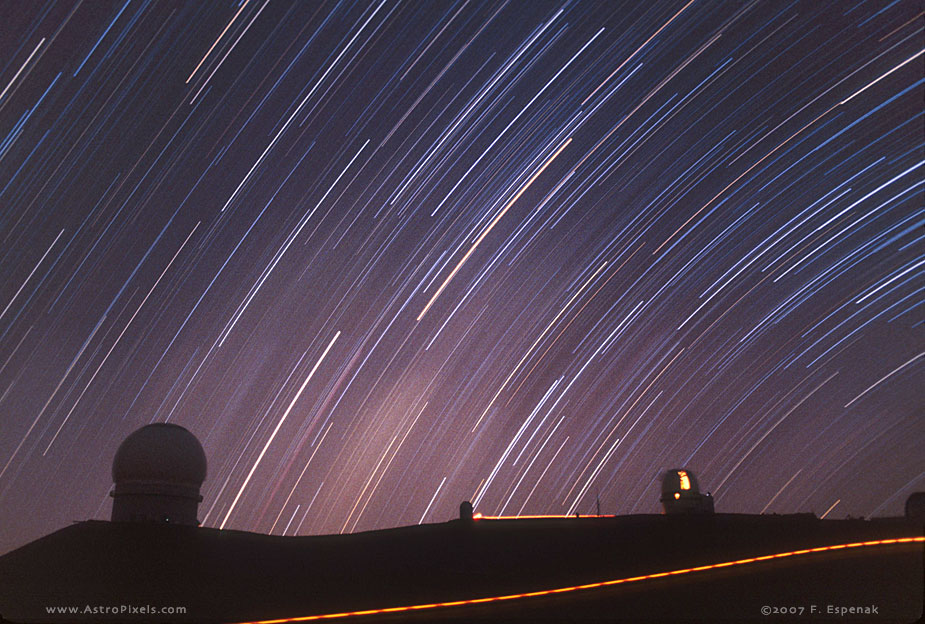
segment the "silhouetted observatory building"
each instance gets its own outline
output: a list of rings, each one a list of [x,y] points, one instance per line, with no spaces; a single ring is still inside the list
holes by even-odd
[[[699,513],[710,514],[714,513],[714,503],[711,494],[702,494],[699,489],[699,484],[693,472],[685,469],[672,469],[665,473],[662,480],[661,496],[660,500],[665,514],[682,514]]]
[[[323,617],[351,624],[501,622],[768,622],[797,617],[802,605],[804,618],[907,623],[921,617],[923,601],[922,496],[911,496],[906,518],[820,519],[810,513],[780,515],[713,513],[713,503],[688,467],[665,472],[660,492],[665,514],[537,516],[516,518],[485,517],[465,501],[449,521],[341,535],[282,536],[197,526],[197,510],[207,469],[203,448],[193,434],[177,425],[156,422],[131,433],[114,453],[112,521],[80,521],[0,556],[0,623],[175,624],[239,623]]]
[[[154,423],[143,427],[130,434],[117,449],[112,467],[113,489],[110,494],[113,499],[111,521],[119,522],[167,523],[198,526],[197,511],[202,498],[200,488],[207,474],[207,462],[203,448],[195,436],[182,426],[168,423]]]

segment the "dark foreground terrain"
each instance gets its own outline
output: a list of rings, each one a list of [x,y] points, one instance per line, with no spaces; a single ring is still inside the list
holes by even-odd
[[[92,521],[75,524],[0,557],[0,622],[244,622],[309,616],[497,597],[625,579],[615,584],[524,597],[343,617],[333,621],[369,622],[570,621],[791,621],[915,622],[921,619],[924,593],[922,527],[901,519],[859,520],[820,520],[809,514],[778,516],[718,514],[697,516],[638,515],[609,518],[457,521],[340,536],[284,537],[170,525],[145,525]],[[808,549],[821,549],[754,561],[748,559]],[[855,545],[899,538],[904,542]]]

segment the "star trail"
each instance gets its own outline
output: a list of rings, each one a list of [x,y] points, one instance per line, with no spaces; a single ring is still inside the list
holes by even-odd
[[[721,512],[815,512],[829,517],[899,515],[909,493],[925,488],[925,201],[925,22],[919,1],[867,2],[316,1],[255,0],[200,2],[129,0],[121,2],[6,2],[0,10],[0,553],[80,519],[109,518],[110,462],[121,439],[143,424],[162,420],[186,426],[202,441],[210,463],[199,514],[203,525],[288,535],[351,532],[450,519],[464,499],[485,515],[595,513],[656,513],[660,472],[682,466],[693,469]]]

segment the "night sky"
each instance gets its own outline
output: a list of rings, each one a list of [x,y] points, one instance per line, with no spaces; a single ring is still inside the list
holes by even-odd
[[[4,2],[0,14],[0,553],[81,519],[110,517],[111,459],[124,436],[150,421],[181,423],[201,439],[210,463],[199,516],[203,525],[288,535],[351,532],[450,519],[467,498],[484,514],[594,513],[656,513],[660,471],[686,465],[714,495],[718,512],[811,512],[828,517],[898,515],[908,494],[925,488],[925,208],[923,6],[917,1],[872,2],[306,1],[129,2]]]

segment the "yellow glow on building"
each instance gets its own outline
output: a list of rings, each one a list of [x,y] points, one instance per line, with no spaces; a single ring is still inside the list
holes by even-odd
[[[680,481],[680,488],[683,490],[691,490],[690,483],[690,479],[686,471],[680,470],[678,474]]]

